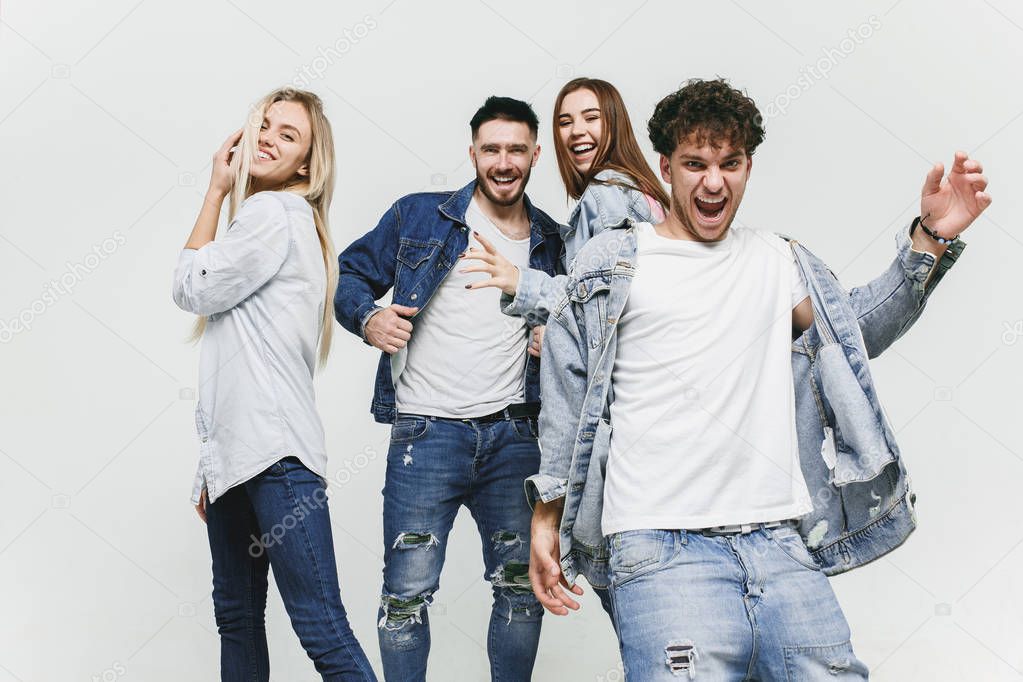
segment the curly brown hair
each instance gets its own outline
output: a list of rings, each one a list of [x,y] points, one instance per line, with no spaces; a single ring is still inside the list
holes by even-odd
[[[649,137],[657,153],[670,156],[681,142],[695,136],[692,141],[701,146],[706,143],[717,148],[725,143],[737,149],[744,149],[747,155],[752,155],[765,136],[761,113],[752,99],[743,92],[730,86],[725,79],[718,78],[713,80],[691,79],[680,89],[662,99],[657,105],[648,125]]]

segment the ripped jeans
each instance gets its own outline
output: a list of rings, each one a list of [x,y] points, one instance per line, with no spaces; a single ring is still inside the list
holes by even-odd
[[[536,438],[536,418],[520,418],[486,422],[400,414],[392,428],[384,491],[384,582],[378,619],[378,633],[385,678],[394,682],[425,681],[430,642],[428,606],[434,601],[445,556],[448,536],[459,508],[464,504],[472,514],[481,535],[486,579],[492,583],[493,603],[487,639],[492,681],[530,680],[537,649],[543,610],[533,594],[528,579],[531,512],[524,493],[524,479],[538,471],[540,455]]]
[[[639,682],[686,679],[718,680],[862,681],[868,678],[867,668],[853,655],[849,628],[828,579],[813,560],[794,527],[784,526],[738,534],[710,536],[682,530],[632,530],[610,535],[611,597],[627,680]]]

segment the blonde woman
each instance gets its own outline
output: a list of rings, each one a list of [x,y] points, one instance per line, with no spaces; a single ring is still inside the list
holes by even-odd
[[[284,88],[269,94],[254,106],[246,126],[229,137],[214,156],[212,176],[201,211],[177,264],[173,294],[178,306],[201,317],[196,331],[202,336],[198,405],[195,413],[201,453],[192,500],[200,517],[206,522],[212,556],[214,609],[221,640],[221,680],[269,680],[269,666],[264,617],[270,567],[298,637],[324,680],[376,680],[373,671],[352,632],[341,599],[326,498],[324,433],[314,402],[313,376],[317,360],[326,361],[332,330],[330,299],[338,279],[327,219],[334,183],[334,150],[331,128],[316,94]],[[228,197],[230,224],[224,233],[216,235],[219,212]]]

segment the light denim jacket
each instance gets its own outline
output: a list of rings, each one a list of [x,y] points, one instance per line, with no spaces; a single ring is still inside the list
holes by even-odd
[[[630,187],[636,183],[626,175],[612,170],[604,170],[597,174],[586,188],[569,217],[568,224],[559,226],[564,247],[560,261],[566,271],[582,247],[594,236],[611,227],[621,225],[626,219],[638,222],[654,222],[646,195]],[[521,270],[515,296],[502,295],[502,307],[505,314],[525,316],[531,325],[546,324],[549,311],[564,291],[568,278],[564,274],[552,276],[531,268]]]
[[[183,249],[174,275],[173,299],[183,310],[208,317],[200,353],[198,394],[195,416],[199,445],[199,462],[190,499],[196,504],[204,486],[211,504],[232,487],[248,480],[285,456],[293,456],[322,478],[326,473],[325,436],[315,404],[313,377],[326,293],[326,276],[317,232],[309,202],[295,193],[283,191],[257,193],[245,199],[225,232],[199,249]]]
[[[796,242],[791,243],[815,308],[815,322],[792,346],[797,428],[801,466],[815,509],[801,520],[800,534],[825,573],[837,574],[876,559],[900,545],[915,527],[914,499],[893,433],[875,393],[867,360],[878,355],[905,332],[919,316],[930,293],[966,246],[959,241],[947,250],[934,272],[934,255],[912,250],[908,227],[897,234],[898,254],[888,269],[869,284],[846,292],[825,264]],[[551,311],[542,349],[541,376],[542,405],[540,420],[541,471],[525,481],[529,503],[566,498],[560,529],[561,565],[570,583],[582,573],[595,588],[608,586],[608,549],[600,527],[604,478],[610,440],[609,406],[613,398],[611,378],[617,343],[616,331],[636,268],[636,237],[630,221],[593,238],[579,253],[568,274],[568,285]],[[821,456],[826,427],[833,432],[836,452],[832,467]]]

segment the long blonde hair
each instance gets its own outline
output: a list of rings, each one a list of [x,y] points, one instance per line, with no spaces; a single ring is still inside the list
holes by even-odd
[[[280,101],[297,102],[305,108],[311,121],[311,145],[307,159],[309,175],[293,177],[282,189],[302,196],[310,204],[322,253],[327,282],[321,322],[318,359],[321,367],[327,361],[333,336],[333,295],[337,284],[338,272],[333,243],[330,237],[328,215],[335,183],[335,153],[331,126],[323,111],[322,101],[316,94],[289,87],[283,87],[273,91],[254,104],[250,111],[238,148],[231,159],[234,181],[229,198],[228,221],[232,220],[244,200],[253,193],[250,167],[256,156],[260,131],[267,109],[273,104]],[[199,317],[192,337],[198,339],[205,329],[206,317]]]

